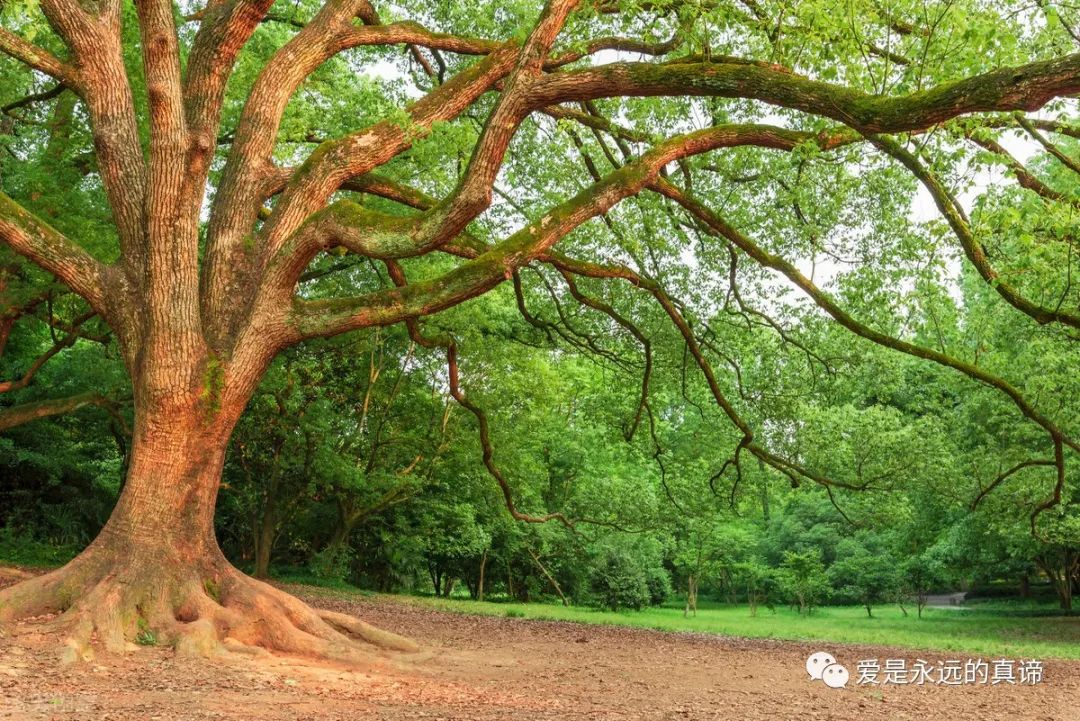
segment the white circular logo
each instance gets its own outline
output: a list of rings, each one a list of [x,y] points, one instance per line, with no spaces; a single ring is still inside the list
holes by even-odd
[[[823,652],[815,652],[806,660],[806,670],[812,680],[818,680],[822,679],[822,673],[826,667],[836,663],[836,659],[830,654]]]
[[[837,663],[833,663],[825,667],[821,677],[826,686],[833,688],[840,688],[845,687],[849,679],[849,672],[845,667]]]

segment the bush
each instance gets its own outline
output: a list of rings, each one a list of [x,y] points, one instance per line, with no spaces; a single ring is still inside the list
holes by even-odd
[[[658,606],[664,603],[672,594],[672,586],[670,576],[666,569],[658,565],[648,565],[645,569],[645,577],[649,599],[648,603],[652,606]]]
[[[71,560],[80,550],[80,546],[68,545],[58,545],[35,539],[24,533],[19,533],[10,527],[0,527],[0,561],[23,566],[47,568],[60,566]]]
[[[607,549],[601,556],[592,571],[590,578],[590,586],[596,604],[612,611],[623,609],[639,610],[650,603],[650,591],[647,574],[637,559],[624,549]]]
[[[309,569],[313,576],[324,581],[343,582],[349,574],[350,567],[354,557],[354,551],[349,547],[343,546],[341,547],[330,547],[313,555],[309,564]]]

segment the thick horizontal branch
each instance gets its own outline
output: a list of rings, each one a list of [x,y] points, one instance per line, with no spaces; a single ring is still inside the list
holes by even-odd
[[[677,35],[666,41],[652,43],[630,38],[616,37],[610,37],[598,38],[587,42],[581,50],[573,50],[555,54],[543,64],[546,69],[555,69],[605,50],[655,56],[663,56],[677,49],[680,45],[680,39]]]
[[[535,108],[566,102],[620,96],[696,95],[751,99],[827,117],[869,133],[915,131],[969,113],[1038,109],[1054,98],[1080,92],[1080,53],[1064,57],[996,70],[906,96],[879,96],[793,74],[782,69],[747,63],[674,62],[663,64],[637,63],[616,63],[575,71],[552,74],[536,80],[529,94]]]
[[[346,47],[405,44],[467,55],[484,55],[493,52],[501,46],[500,42],[430,31],[418,23],[406,21],[381,25],[365,25],[354,29],[342,39]]]
[[[66,414],[87,406],[93,405],[111,410],[116,401],[96,392],[87,392],[69,397],[36,401],[0,409],[0,431],[4,431],[17,426],[39,419],[53,416]]]
[[[416,230],[420,224],[417,219],[380,213],[366,208],[345,198],[316,213],[296,232],[278,255],[286,265],[285,277],[295,283],[315,256],[321,252],[343,248],[354,254],[381,260],[398,259],[420,255],[429,251],[432,245],[417,237]]]

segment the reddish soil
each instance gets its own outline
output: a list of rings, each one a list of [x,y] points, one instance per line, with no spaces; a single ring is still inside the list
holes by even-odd
[[[630,720],[643,719],[820,720],[1077,721],[1080,717],[1080,662],[1046,662],[1043,683],[1033,686],[856,686],[854,668],[857,660],[895,658],[936,662],[941,655],[872,647],[779,642],[443,613],[389,598],[344,601],[293,588],[313,604],[355,614],[379,626],[411,636],[426,645],[419,657],[376,658],[364,669],[343,668],[288,658],[226,655],[203,662],[176,658],[168,648],[143,647],[121,658],[100,658],[88,664],[61,667],[43,650],[49,640],[29,623],[0,631],[0,718],[24,721],[194,721],[211,718],[233,721],[328,721],[441,719],[461,721],[575,719]],[[831,689],[809,680],[803,666],[808,655],[824,646],[852,670],[852,682],[847,689]]]

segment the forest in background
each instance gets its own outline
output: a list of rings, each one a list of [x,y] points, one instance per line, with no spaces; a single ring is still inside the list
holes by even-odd
[[[724,469],[734,440],[708,404],[707,389],[687,368],[684,345],[658,314],[639,323],[650,339],[649,403],[639,408],[645,358],[637,341],[595,310],[567,308],[564,280],[538,271],[523,274],[521,298],[533,323],[524,322],[512,287],[469,303],[439,321],[469,329],[461,344],[472,398],[488,412],[495,460],[513,489],[516,506],[536,514],[562,513],[569,523],[529,524],[509,517],[499,485],[483,464],[476,419],[449,396],[442,357],[414,344],[402,329],[379,329],[300,346],[278,358],[247,410],[231,443],[218,505],[217,533],[229,558],[250,572],[344,582],[379,590],[559,601],[634,609],[695,591],[712,598],[760,605],[837,603],[918,605],[921,594],[965,589],[980,595],[1055,598],[1068,609],[1079,578],[1080,515],[1073,497],[1040,516],[1033,536],[1030,510],[1047,492],[1045,464],[1024,463],[1032,440],[998,392],[855,338],[808,311],[783,324],[729,292],[725,304],[699,323],[706,345],[729,370],[730,392],[753,409],[774,443],[807,466],[847,485],[836,488],[799,484],[750,458]],[[1,436],[0,553],[6,560],[63,563],[91,540],[108,517],[124,477],[130,420],[125,381],[108,334],[91,321],[77,327],[79,307],[62,289],[43,283],[41,308],[14,323],[3,358],[4,377],[17,377],[51,354],[29,383],[2,396],[14,408],[60,395],[100,397],[77,410],[10,428]],[[1011,372],[1075,413],[1075,342],[998,310],[992,293],[977,282],[961,282],[962,296],[930,283],[911,291],[902,312],[889,312],[892,331]]]

